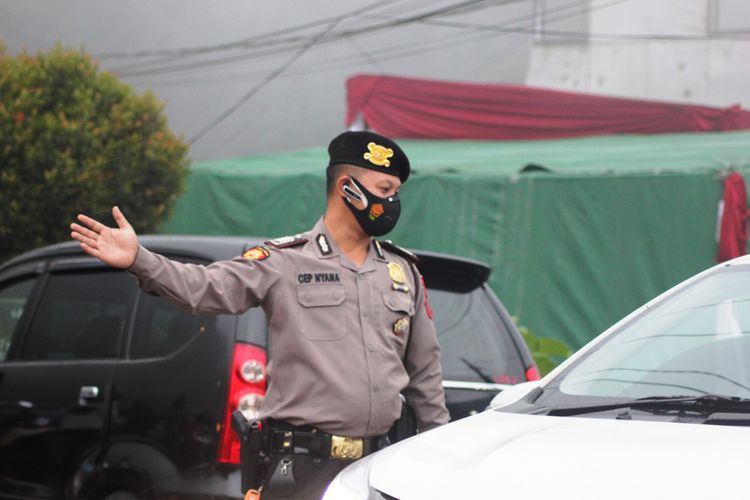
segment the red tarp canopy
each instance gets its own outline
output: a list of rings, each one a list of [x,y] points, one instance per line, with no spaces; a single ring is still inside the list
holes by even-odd
[[[385,76],[359,75],[347,80],[347,127],[361,114],[369,128],[388,136],[401,138],[506,140],[543,139],[623,133],[643,134],[750,129],[750,113],[735,106],[724,109],[709,107],[600,96],[511,85],[460,83]]]

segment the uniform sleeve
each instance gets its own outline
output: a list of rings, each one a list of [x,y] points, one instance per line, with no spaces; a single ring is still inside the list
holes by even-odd
[[[442,384],[442,374],[440,362],[440,350],[435,329],[426,302],[425,291],[423,283],[417,283],[416,311],[412,320],[409,344],[404,364],[410,377],[409,384],[404,392],[407,399],[414,408],[417,417],[419,431],[425,431],[448,422],[449,416],[445,403],[445,396]]]
[[[207,266],[178,262],[152,252],[141,246],[135,261],[128,270],[137,277],[141,288],[148,293],[155,293],[194,314],[206,313],[211,314],[237,314],[262,303],[272,286],[280,277],[283,265],[283,255],[276,251],[263,260],[251,260],[240,257],[232,260],[215,262]]]

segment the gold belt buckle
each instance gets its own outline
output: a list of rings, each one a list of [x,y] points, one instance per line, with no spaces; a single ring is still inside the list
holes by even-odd
[[[363,439],[338,436],[333,435],[331,438],[331,449],[330,456],[335,459],[350,460],[356,460],[362,457],[364,452]]]

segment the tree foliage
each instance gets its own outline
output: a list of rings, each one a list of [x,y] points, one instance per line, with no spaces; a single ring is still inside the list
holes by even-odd
[[[105,221],[111,221],[110,211],[113,204],[120,206],[138,232],[153,232],[168,213],[181,189],[188,167],[187,146],[170,131],[162,114],[163,106],[150,91],[139,95],[111,73],[103,71],[82,51],[67,50],[59,46],[46,53],[10,55],[0,45],[0,261],[20,252],[37,246],[67,239],[70,224],[78,213],[83,212]]]
[[[514,319],[533,357],[541,376],[545,376],[559,364],[570,356],[572,352],[570,348],[565,342],[550,338],[537,337],[526,327],[520,324],[517,318]]]

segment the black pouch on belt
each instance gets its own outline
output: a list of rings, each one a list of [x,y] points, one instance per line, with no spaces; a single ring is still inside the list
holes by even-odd
[[[266,451],[265,437],[259,426],[259,421],[249,422],[239,410],[232,413],[232,428],[240,440],[240,456],[241,478],[241,486],[243,494],[251,489],[259,489],[268,469],[269,461]]]
[[[402,409],[401,416],[393,425],[388,433],[388,437],[391,443],[394,443],[411,437],[417,434],[417,418],[414,410],[402,397]]]
[[[295,493],[296,485],[294,474],[294,461],[292,456],[288,455],[282,455],[278,460],[270,477],[267,484],[268,491],[270,491],[273,496],[288,497]]]

